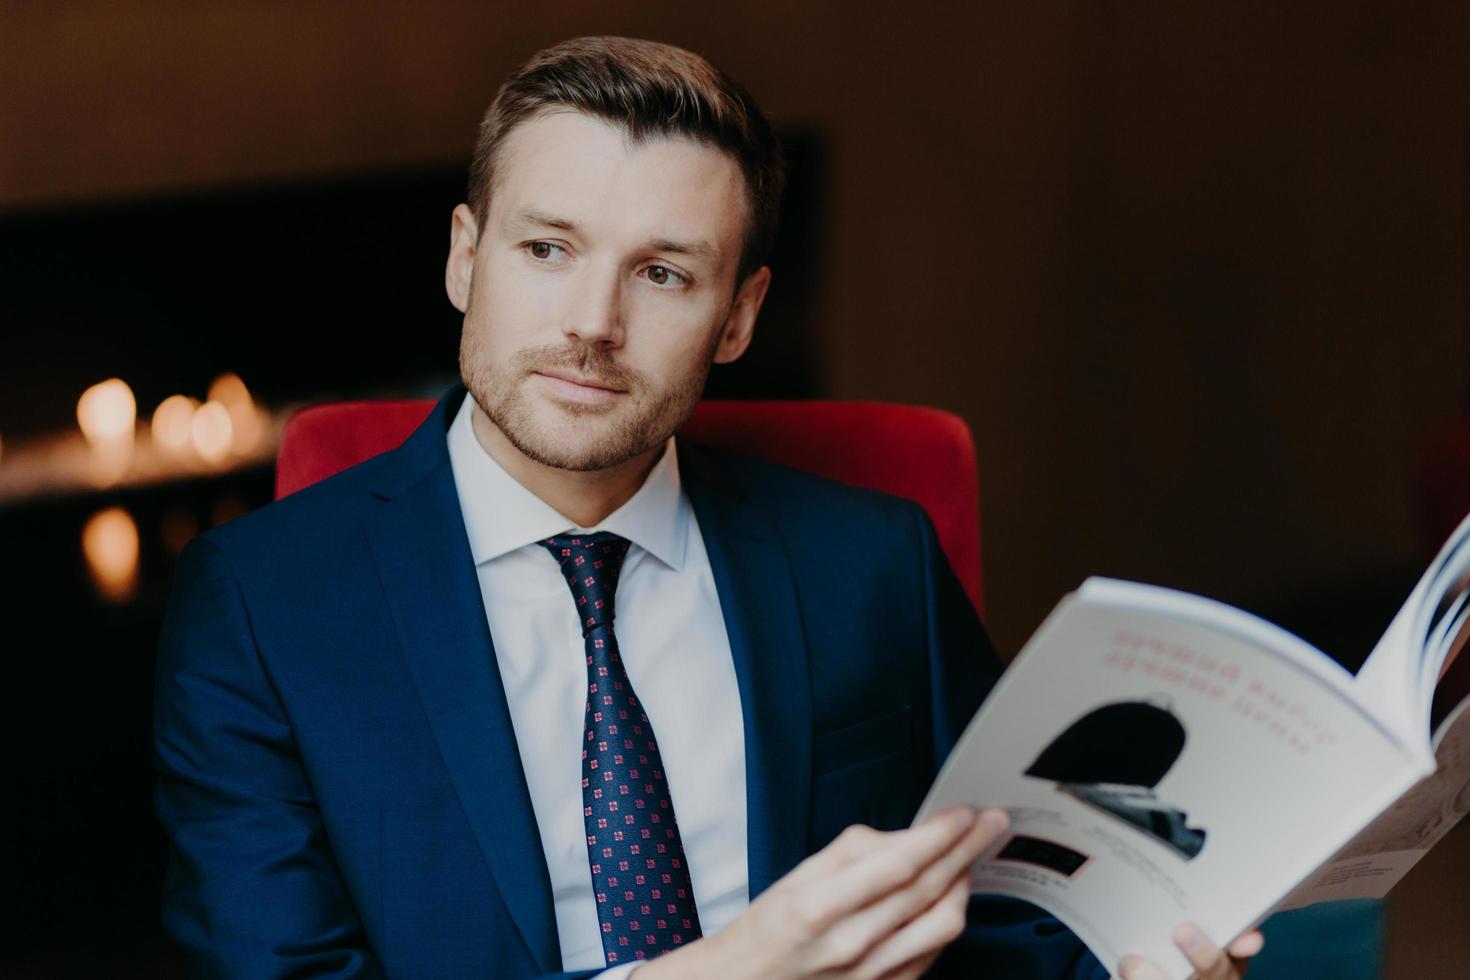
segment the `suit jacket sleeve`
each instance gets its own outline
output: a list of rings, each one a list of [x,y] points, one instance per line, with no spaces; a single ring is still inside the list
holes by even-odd
[[[255,647],[247,607],[223,553],[212,542],[196,537],[182,552],[160,638],[155,685],[154,729],[155,807],[170,847],[163,897],[163,926],[189,956],[192,976],[261,978],[290,976],[377,978],[382,972],[366,942],[358,914],[334,863],[309,781],[294,746],[291,727]]]
[[[932,707],[932,736],[936,765],[942,764],[1003,669],[985,629],[942,550],[928,514],[914,504],[913,511],[922,542],[927,611],[930,700]],[[997,896],[971,896],[966,932],[941,955],[931,976],[947,976],[1105,980],[1110,974],[1070,930],[1032,904]]]

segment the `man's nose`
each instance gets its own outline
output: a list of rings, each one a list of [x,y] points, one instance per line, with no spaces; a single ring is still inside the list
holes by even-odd
[[[621,346],[623,339],[623,328],[621,302],[622,286],[619,270],[599,267],[590,263],[576,283],[572,300],[563,328],[564,334],[570,339],[574,337],[587,344],[608,347]]]

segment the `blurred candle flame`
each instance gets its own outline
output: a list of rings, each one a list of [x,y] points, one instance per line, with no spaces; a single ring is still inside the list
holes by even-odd
[[[264,425],[261,414],[243,381],[237,374],[231,372],[220,375],[212,382],[207,395],[208,401],[220,403],[228,410],[232,426],[231,450],[236,453],[247,453],[257,444],[264,430]]]
[[[79,425],[88,442],[95,445],[111,440],[124,439],[131,440],[136,419],[136,403],[130,387],[119,378],[111,378],[88,388],[79,399],[77,413]]]
[[[113,602],[125,602],[135,594],[138,583],[139,553],[139,536],[137,527],[131,515],[122,507],[114,506],[101,511],[91,517],[84,527],[82,537],[83,550],[94,585],[101,596]]]
[[[174,394],[163,400],[154,411],[151,421],[151,434],[154,441],[162,447],[173,452],[180,452],[189,448],[192,438],[192,420],[198,405],[197,400],[181,394]]]
[[[92,477],[100,483],[110,483],[126,472],[132,460],[136,419],[136,402],[130,387],[121,378],[110,378],[87,389],[80,397],[77,407],[78,422],[85,438],[92,448]]]
[[[220,403],[211,400],[200,406],[193,414],[191,421],[191,437],[194,448],[201,458],[210,463],[216,463],[224,459],[231,447],[233,428],[231,416],[227,408]]]

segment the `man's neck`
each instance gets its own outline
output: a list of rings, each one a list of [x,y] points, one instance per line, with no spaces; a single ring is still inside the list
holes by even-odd
[[[470,407],[472,430],[478,443],[512,478],[579,527],[594,527],[628,501],[643,484],[664,448],[661,444],[613,467],[590,471],[573,471],[545,465],[529,458],[513,445],[504,434],[483,412],[476,402]]]

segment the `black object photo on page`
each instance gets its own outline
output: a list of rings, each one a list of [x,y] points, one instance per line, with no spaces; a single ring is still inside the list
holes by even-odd
[[[1187,826],[1185,812],[1158,799],[1153,790],[1178,759],[1187,740],[1184,725],[1167,705],[1145,701],[1122,701],[1099,706],[1076,720],[1047,746],[1025,772],[1026,776],[1055,782],[1059,790],[1154,837],[1188,861],[1199,855],[1207,837],[1204,829]]]

